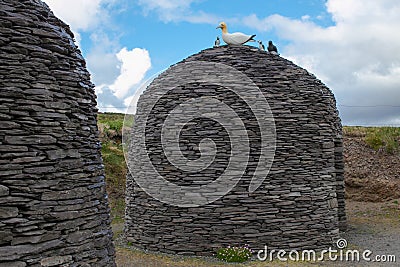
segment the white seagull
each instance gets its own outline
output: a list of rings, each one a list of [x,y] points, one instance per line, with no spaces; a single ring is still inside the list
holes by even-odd
[[[221,22],[217,28],[221,28],[222,32],[222,38],[225,43],[229,45],[241,45],[247,42],[251,41],[255,41],[253,38],[257,35],[247,35],[240,32],[230,33],[228,33],[227,26],[225,22]]]

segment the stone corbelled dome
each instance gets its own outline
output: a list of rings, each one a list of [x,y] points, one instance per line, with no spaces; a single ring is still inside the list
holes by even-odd
[[[218,247],[249,244],[252,248],[261,249],[266,245],[271,249],[322,249],[332,246],[332,241],[338,238],[339,226],[343,229],[345,225],[341,124],[334,97],[330,90],[314,76],[286,59],[248,46],[223,46],[202,51],[173,66],[154,80],[139,98],[129,151],[129,161],[130,173],[127,178],[126,238],[136,247],[156,251],[182,254],[211,255]],[[197,206],[172,205],[158,200],[145,192],[151,192],[161,198],[170,193],[152,180],[154,172],[175,185],[188,186],[207,183],[218,178],[227,167],[230,160],[229,156],[233,148],[228,138],[235,136],[227,133],[229,127],[216,123],[220,116],[229,121],[229,115],[207,113],[202,115],[202,106],[195,104],[207,98],[215,99],[230,107],[239,115],[249,137],[250,155],[245,172],[236,186],[225,195],[210,203]],[[226,79],[222,85],[207,81],[197,82],[193,78],[205,72],[207,77],[223,77],[226,73],[201,62],[220,63],[234,68],[249,78],[258,87],[269,104],[274,120],[276,139],[276,148],[269,174],[259,187],[252,193],[248,190],[256,165],[260,159],[260,129],[253,119],[254,115],[243,99],[252,98],[251,91],[243,90],[243,98],[229,90],[229,86],[248,87],[249,82],[239,77]],[[168,144],[163,141],[163,125],[171,116],[175,116],[175,127],[180,127],[178,150],[189,160],[196,160],[201,156],[199,150],[202,140],[213,139],[217,152],[212,163],[198,172],[188,171],[173,164],[164,151]],[[190,119],[184,127],[180,119],[198,113],[198,119]],[[138,186],[137,180],[148,181],[148,189]],[[176,111],[177,107],[186,105],[186,112]],[[145,133],[145,138],[143,147],[138,141]],[[201,196],[194,194],[187,194],[188,198]],[[181,77],[187,77],[189,82],[182,82]],[[241,124],[236,121],[233,126]],[[181,198],[183,204],[187,200]]]
[[[105,189],[105,178],[100,149],[96,119],[97,112],[95,94],[83,57],[74,43],[73,36],[68,26],[54,16],[47,5],[38,0],[1,0],[0,5],[0,266],[115,266],[107,196]]]

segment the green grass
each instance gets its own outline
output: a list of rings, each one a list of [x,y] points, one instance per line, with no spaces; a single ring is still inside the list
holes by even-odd
[[[238,263],[242,263],[248,261],[252,256],[252,251],[246,246],[242,247],[234,247],[220,248],[217,252],[216,257],[221,260],[227,262]]]
[[[116,142],[121,142],[123,125],[124,121],[124,114],[112,113],[102,113],[98,114],[98,121],[99,135],[102,142],[112,140]]]
[[[120,197],[121,198],[110,198],[110,202],[111,212],[112,223],[115,224],[119,224],[124,222],[126,220],[124,219],[125,213],[125,199]]]
[[[394,127],[381,127],[373,128],[367,128],[369,129],[365,136],[365,140],[368,145],[375,150],[380,150],[382,149],[389,153],[393,154],[399,152],[400,129],[400,128]]]
[[[99,134],[102,145],[102,154],[106,177],[107,190],[109,197],[109,202],[111,209],[111,214],[112,222],[116,224],[124,222],[125,204],[125,192],[127,168],[123,151],[122,136],[125,114],[113,113],[98,113],[98,122]],[[127,117],[128,121],[132,126],[133,123],[133,117]]]
[[[348,137],[365,137],[366,133],[367,133],[368,129],[367,127],[355,126],[344,126],[343,129],[343,134]]]
[[[375,150],[382,150],[392,154],[399,153],[400,149],[399,143],[400,141],[400,128],[396,127],[369,127],[351,126],[343,127],[343,131],[346,136],[351,137],[362,137],[368,146],[369,146]]]
[[[125,125],[123,126],[128,127],[132,127],[134,122],[134,115],[130,114],[126,114],[124,120]]]
[[[109,202],[111,209],[111,216],[113,223],[118,223],[122,222],[124,217],[125,201],[125,195],[126,179],[127,169],[121,143],[117,143],[112,141],[107,142],[102,144],[102,153],[103,161],[105,168],[107,190],[109,197]]]
[[[109,123],[111,121],[115,122],[117,121],[121,121],[121,123],[124,119],[125,114],[119,113],[98,113],[98,122],[101,123]]]
[[[108,141],[110,142],[102,143],[102,153],[104,165],[105,165],[106,181],[109,188],[109,194],[113,195],[117,195],[117,197],[123,197],[125,190],[125,177],[127,173],[127,169],[121,143],[116,143],[112,141]]]

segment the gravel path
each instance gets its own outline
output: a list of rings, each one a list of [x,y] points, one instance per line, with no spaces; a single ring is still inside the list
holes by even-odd
[[[358,249],[362,251],[367,249],[373,252],[371,258],[375,257],[375,255],[396,255],[396,262],[391,262],[382,263],[374,262],[368,263],[364,261],[359,263],[359,265],[342,265],[345,266],[400,266],[400,206],[398,201],[389,201],[391,202],[379,203],[357,202],[347,202],[348,213],[349,229],[343,236],[348,242],[351,249]]]

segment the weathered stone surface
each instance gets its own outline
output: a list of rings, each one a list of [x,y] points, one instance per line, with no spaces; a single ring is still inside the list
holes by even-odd
[[[5,244],[11,241],[13,236],[11,232],[12,231],[0,231],[0,245]]]
[[[37,254],[50,249],[54,249],[60,246],[63,242],[62,242],[58,240],[55,240],[51,241],[38,244],[21,245],[13,246],[4,246],[0,247],[0,259],[2,259],[2,261],[9,261],[17,259],[20,259],[27,255],[37,255]]]
[[[0,267],[24,267],[28,265],[24,262],[18,261],[14,261],[10,262],[0,262]]]
[[[16,207],[0,207],[0,219],[10,219],[18,216],[18,208]]]
[[[97,110],[94,90],[82,56],[74,42],[72,33],[67,25],[55,17],[46,4],[39,0],[0,0],[0,259],[0,266],[14,267],[37,266],[115,266],[107,196],[105,192],[104,169],[101,158],[96,121]]]
[[[129,150],[131,172],[127,177],[127,186],[125,232],[128,241],[140,248],[177,254],[210,255],[220,246],[249,244],[253,249],[263,249],[265,244],[270,249],[323,249],[332,246],[332,241],[339,237],[339,228],[344,229],[346,225],[345,215],[341,124],[332,92],[312,74],[281,57],[246,46],[224,46],[217,48],[204,50],[176,64],[155,79],[141,96],[138,103]],[[165,179],[175,184],[184,186],[203,185],[217,179],[226,168],[230,161],[231,145],[230,138],[240,135],[240,122],[245,126],[250,146],[249,161],[244,154],[237,157],[247,163],[246,171],[241,177],[240,181],[228,194],[209,204],[198,207],[176,207],[161,202],[148,195],[133,179],[140,177],[151,179],[154,169]],[[260,130],[252,112],[245,101],[228,88],[233,84],[241,88],[249,88],[248,82],[232,76],[224,79],[221,86],[201,81],[182,84],[178,83],[186,77],[190,80],[198,74],[207,73],[208,77],[227,77],[211,67],[206,68],[200,63],[189,69],[184,63],[205,62],[223,63],[242,72],[257,86],[269,104],[276,130],[276,151],[270,171],[263,183],[256,191],[249,193],[248,188],[259,159],[260,143]],[[189,160],[196,160],[202,156],[199,147],[205,138],[212,139],[217,149],[215,157],[207,167],[195,173],[179,168],[167,159],[168,154],[180,152]],[[185,125],[179,133],[179,145],[171,152],[165,152],[161,136],[172,129],[162,129],[167,118],[178,127]],[[238,113],[239,121],[232,115],[209,111],[202,113],[200,97],[216,98]],[[221,117],[230,122],[222,126],[212,120],[202,119],[180,122],[176,119],[189,117]],[[255,98],[251,91],[244,90],[243,95],[249,99]],[[145,147],[140,146],[138,141],[143,135],[142,129],[145,134]],[[189,103],[185,112],[178,111],[177,106]],[[200,193],[188,193],[187,197],[197,197]],[[228,126],[233,128],[232,135],[226,134]],[[153,188],[160,188],[156,181],[151,180]],[[145,113],[146,107],[152,107],[149,114]],[[170,194],[160,187],[161,194]],[[168,117],[174,111],[176,115]],[[146,158],[150,159],[150,163],[146,163]],[[269,122],[271,117],[264,117]]]
[[[5,142],[6,144],[15,145],[19,145],[38,144],[53,144],[57,141],[54,137],[46,135],[36,135],[32,136],[6,136],[5,138]],[[26,115],[30,115],[28,114],[23,114]]]
[[[8,196],[9,194],[9,188],[5,186],[1,185],[0,186],[0,197],[4,196]]]
[[[59,256],[55,256],[53,257],[45,258],[41,260],[41,266],[47,267],[54,266],[60,266],[63,264],[68,264],[73,263],[73,261],[72,256],[62,256],[64,257]]]

